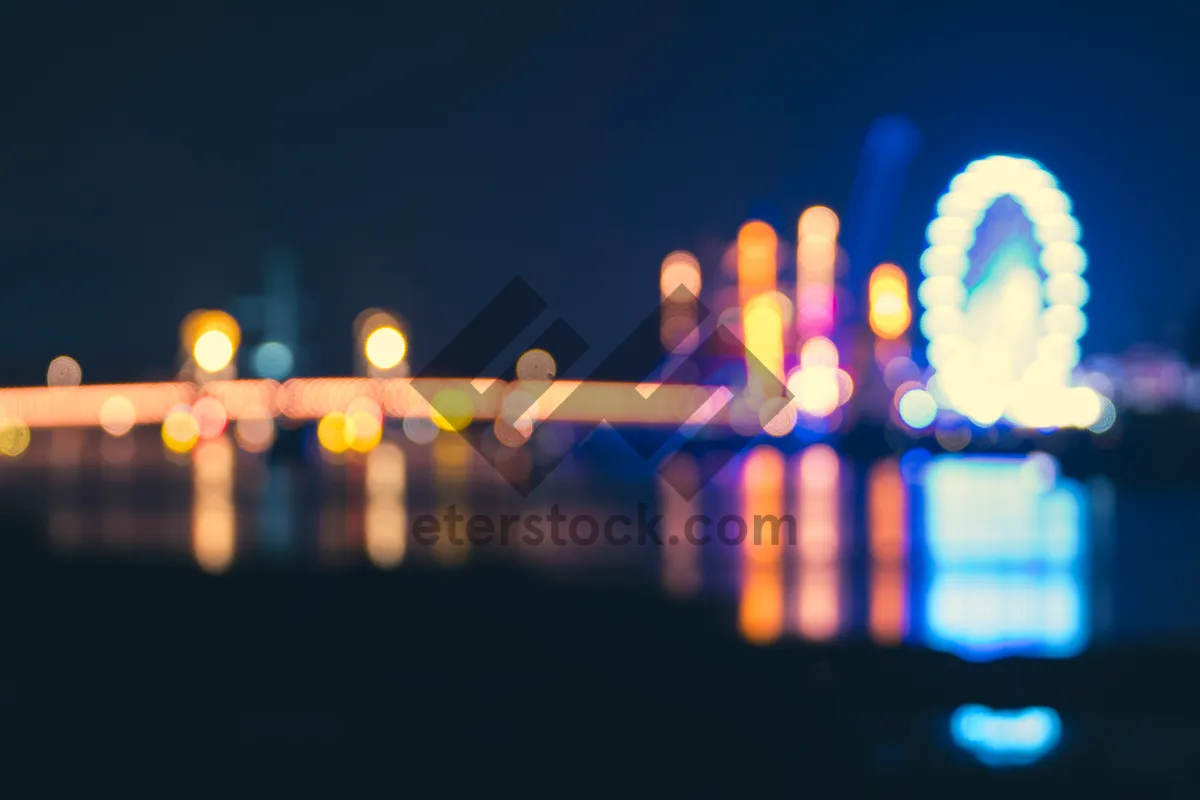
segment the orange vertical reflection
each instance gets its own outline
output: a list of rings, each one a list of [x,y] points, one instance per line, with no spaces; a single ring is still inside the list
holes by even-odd
[[[408,522],[404,496],[406,484],[406,460],[404,451],[394,442],[385,441],[369,452],[366,458],[365,493],[365,534],[367,554],[373,563],[384,568],[396,566],[403,560],[406,551]]]
[[[688,539],[689,532],[693,538],[705,532],[699,530],[691,532],[687,530],[689,518],[700,513],[699,494],[687,499],[699,486],[699,471],[693,459],[678,453],[659,476],[659,489],[666,541],[663,551],[663,578],[665,591],[678,597],[691,595],[699,591],[701,580],[700,553],[698,545]]]
[[[193,451],[193,500],[192,549],[198,564],[206,571],[216,573],[226,570],[233,561],[236,542],[236,524],[233,495],[234,450],[228,439],[224,437],[200,443]]]
[[[868,535],[872,562],[870,583],[869,624],[872,637],[881,644],[898,644],[907,632],[906,565],[908,538],[908,514],[906,490],[897,460],[892,458],[875,464],[868,476]]]
[[[896,563],[906,558],[907,542],[907,497],[898,462],[894,457],[874,464],[868,475],[868,519],[870,552],[873,562]]]
[[[799,539],[801,560],[806,563],[827,563],[836,559],[839,553],[839,505],[840,461],[835,451],[827,445],[818,444],[807,447],[798,457]]]
[[[744,559],[742,591],[739,613],[739,627],[745,638],[756,643],[765,643],[775,640],[782,633],[784,613],[782,549],[785,540],[775,541],[766,530],[760,538],[755,536],[755,519],[769,516],[780,517],[784,516],[784,481],[785,467],[783,457],[779,451],[767,446],[759,446],[748,454],[743,465],[742,482],[742,519],[747,527],[743,547]]]
[[[840,461],[835,451],[827,445],[817,444],[807,448],[796,458],[799,539],[797,571],[798,589],[796,594],[794,616],[798,632],[806,638],[821,640],[833,637],[838,631],[841,620],[841,578],[839,561],[840,515]]]

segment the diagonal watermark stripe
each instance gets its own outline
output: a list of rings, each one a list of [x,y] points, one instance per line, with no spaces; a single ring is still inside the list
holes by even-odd
[[[519,448],[529,440],[535,423],[594,417],[596,397],[578,389],[589,382],[617,374],[638,376],[639,384],[615,384],[601,402],[610,407],[620,407],[628,418],[649,418],[661,404],[662,380],[653,381],[665,360],[660,339],[662,315],[686,302],[695,309],[690,332],[699,335],[702,324],[711,317],[711,311],[685,288],[679,287],[606,356],[582,383],[576,383],[546,414],[537,414],[537,406],[554,384],[550,374],[546,380],[520,381],[516,390],[500,381],[474,387],[475,401],[499,404],[501,411],[493,431],[503,447]],[[518,278],[509,283],[422,371],[421,376],[456,374],[479,375],[521,336],[548,306],[526,282]],[[643,459],[650,460],[676,441],[676,450],[669,452],[663,467],[694,439],[684,434],[685,429],[700,428],[693,435],[703,439],[720,427],[715,419],[734,397],[724,386],[703,386],[703,380],[695,392],[684,395],[671,416],[687,419],[689,423],[636,434],[615,425],[613,429]],[[520,477],[507,476],[498,463],[503,454],[486,446],[485,433],[467,428],[459,432],[522,496],[529,496],[570,454],[570,450],[542,458]],[[529,346],[552,353],[560,371],[568,369],[587,351],[586,342],[559,317]],[[716,374],[704,369],[714,343],[735,344],[745,353],[741,340],[724,324],[702,338],[699,346],[673,364],[673,373],[690,366],[695,374]],[[668,469],[663,477],[682,495],[692,497],[736,456],[736,452],[723,451],[705,460],[706,468],[699,483],[670,480],[681,471]],[[788,402],[792,399],[786,386],[747,351],[747,371],[768,376],[775,382],[765,389]],[[453,411],[435,389],[425,385],[419,390],[437,413],[448,418]],[[597,422],[578,432],[581,442],[602,423]]]

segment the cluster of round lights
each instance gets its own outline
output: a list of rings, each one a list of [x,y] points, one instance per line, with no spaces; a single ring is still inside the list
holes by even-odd
[[[379,404],[370,398],[360,397],[351,402],[344,411],[331,412],[320,420],[317,430],[318,441],[326,452],[338,455],[351,451],[362,453],[371,452],[382,440],[384,418],[383,411]]]
[[[994,201],[1006,195],[1015,198],[1033,223],[1033,236],[1041,248],[1039,262],[1045,277],[1042,283],[1043,303],[1040,319],[1041,332],[1034,361],[1018,380],[1033,385],[1066,388],[1071,371],[1079,361],[1078,341],[1086,329],[1086,319],[1081,309],[1088,299],[1088,286],[1082,275],[1088,265],[1085,251],[1079,246],[1080,226],[1072,215],[1070,198],[1058,188],[1057,180],[1038,163],[1026,158],[994,156],[973,162],[951,182],[949,190],[938,202],[936,219],[927,228],[928,247],[919,261],[924,278],[917,293],[924,310],[920,327],[928,342],[927,361],[938,372],[973,362],[975,345],[966,334],[965,313],[969,288],[963,283],[969,267],[968,254],[974,243],[976,230]],[[924,409],[924,401],[914,399],[913,403]],[[918,418],[926,416],[910,406]]]
[[[228,413],[220,400],[211,396],[203,396],[192,405],[177,405],[168,412],[162,424],[161,435],[164,444],[172,453],[183,454],[189,452],[202,441],[213,441],[221,438],[227,429]],[[133,426],[127,414],[128,410],[121,401],[110,399],[113,405],[106,431],[115,436],[123,435]]]

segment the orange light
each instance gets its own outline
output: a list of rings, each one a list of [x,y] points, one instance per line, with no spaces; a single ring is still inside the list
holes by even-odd
[[[745,527],[743,580],[739,611],[739,627],[744,637],[754,643],[769,643],[781,636],[784,620],[783,565],[782,560],[783,539],[772,541],[768,527],[758,522],[773,517],[779,520],[782,529],[784,513],[783,500],[785,470],[783,456],[777,449],[761,445],[747,454],[742,473],[742,522]]]
[[[899,338],[907,331],[911,323],[911,309],[908,296],[908,288],[906,274],[894,264],[881,264],[872,273],[869,283],[869,322],[872,329],[881,339],[892,340]]]
[[[872,560],[869,611],[869,624],[872,637],[880,644],[899,644],[907,630],[906,585],[907,528],[908,514],[906,491],[897,460],[893,458],[875,464],[868,475],[868,533]]]
[[[660,281],[660,289],[663,300],[671,297],[678,289],[683,288],[694,298],[699,298],[702,281],[700,266],[695,256],[685,251],[677,251],[668,255],[662,263]]]
[[[739,304],[744,308],[751,299],[764,292],[773,291],[776,287],[778,247],[778,237],[772,227],[763,221],[751,221],[743,225],[739,232],[737,243],[737,261],[739,288]]]

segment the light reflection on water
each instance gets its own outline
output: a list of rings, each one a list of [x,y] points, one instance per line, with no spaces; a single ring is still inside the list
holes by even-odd
[[[166,464],[148,442],[127,438],[116,454],[111,440],[56,431],[50,452],[22,467],[0,469],[0,483],[28,485],[49,510],[50,536],[60,548],[134,549],[183,554],[214,574],[243,561],[316,558],[334,564],[363,559],[388,570],[410,561],[456,565],[475,558],[513,558],[556,570],[611,571],[658,582],[666,595],[683,598],[700,594],[725,598],[736,610],[736,624],[746,639],[763,644],[791,635],[815,641],[868,637],[880,645],[918,644],[981,660],[1013,654],[1068,657],[1087,645],[1093,633],[1096,561],[1091,531],[1100,524],[1086,488],[1058,477],[1050,457],[996,458],[948,456],[918,461],[891,457],[869,464],[853,464],[822,443],[789,454],[766,444],[751,448],[693,497],[676,489],[700,481],[700,461],[679,457],[670,466],[680,474],[618,486],[610,479],[577,475],[551,492],[520,499],[459,437],[443,436],[424,447],[387,439],[371,452],[317,468],[240,451],[227,438],[204,443],[182,462]],[[520,521],[506,545],[472,545],[464,530],[474,511],[498,520],[503,514],[593,516],[601,524],[614,513],[631,517],[633,534],[639,516],[662,514],[662,544],[573,543],[529,540]],[[455,536],[442,525],[433,541],[415,542],[412,527],[429,514],[442,518],[452,507],[461,520]],[[694,542],[695,533],[736,532],[739,518],[746,534],[741,542]]]

